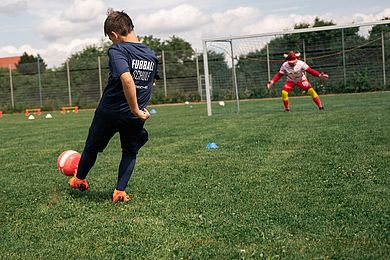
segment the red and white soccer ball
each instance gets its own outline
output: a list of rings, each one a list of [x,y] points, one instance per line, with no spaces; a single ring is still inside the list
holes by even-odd
[[[59,169],[61,173],[67,176],[73,176],[77,171],[77,170],[81,155],[77,152],[73,150],[67,150],[63,152],[62,152],[60,156],[58,157],[57,162],[58,169]]]

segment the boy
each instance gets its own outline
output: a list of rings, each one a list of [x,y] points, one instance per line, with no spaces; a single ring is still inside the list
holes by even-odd
[[[158,60],[155,55],[149,48],[138,41],[131,18],[125,12],[108,9],[104,27],[104,32],[114,44],[108,49],[110,75],[107,84],[92,121],[76,174],[69,181],[70,187],[83,191],[88,189],[88,184],[86,180],[86,176],[96,161],[98,152],[102,152],[115,133],[119,132],[122,151],[122,157],[119,165],[117,185],[112,198],[113,202],[128,201],[129,197],[125,190],[134,168],[138,151],[148,140],[148,133],[143,127],[145,121],[151,116],[146,108],[151,95],[154,78],[158,78]]]
[[[293,51],[291,51],[285,56],[286,60],[282,65],[279,72],[268,82],[267,87],[269,90],[274,83],[278,81],[285,73],[287,76],[286,82],[282,91],[282,98],[284,105],[285,111],[288,112],[290,111],[289,107],[288,96],[289,92],[296,86],[300,87],[302,91],[306,91],[310,95],[317,106],[320,110],[324,109],[319,97],[308,81],[304,73],[305,71],[309,73],[314,76],[319,77],[324,80],[327,80],[329,76],[321,71],[321,73],[315,70],[310,68],[304,61],[298,60],[300,54]]]

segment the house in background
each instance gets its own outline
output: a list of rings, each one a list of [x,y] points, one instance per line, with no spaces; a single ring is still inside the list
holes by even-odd
[[[15,70],[16,68],[16,64],[18,64],[20,60],[20,56],[15,56],[13,57],[8,57],[0,58],[0,68],[7,68],[7,70],[10,66],[12,70]]]

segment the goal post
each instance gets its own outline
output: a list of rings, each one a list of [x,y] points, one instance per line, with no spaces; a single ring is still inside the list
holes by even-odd
[[[207,112],[208,116],[211,116],[212,114],[211,104],[210,87],[210,81],[208,76],[205,76],[205,84],[206,94]],[[204,71],[204,75],[209,75],[208,59],[206,41],[203,41],[203,51]]]
[[[330,76],[330,80],[323,84],[315,84],[323,86],[318,93],[330,93],[360,91],[359,83],[353,82],[358,75],[362,77],[375,75],[375,80],[371,83],[386,88],[389,74],[388,69],[390,60],[386,60],[390,53],[390,19],[375,22],[355,24],[314,27],[277,32],[248,35],[225,37],[203,39],[203,59],[204,71],[205,79],[205,87],[208,117],[213,114],[213,106],[220,101],[231,101],[236,103],[235,112],[240,112],[240,100],[253,98],[274,97],[279,96],[283,79],[278,82],[274,89],[268,91],[265,87],[266,83],[279,69],[284,60],[283,54],[291,50],[299,51],[302,55],[302,59],[315,69],[327,72]],[[381,33],[373,34],[373,28],[380,25],[384,29]],[[313,83],[317,83],[318,79],[312,78]],[[211,81],[213,84],[211,92]]]

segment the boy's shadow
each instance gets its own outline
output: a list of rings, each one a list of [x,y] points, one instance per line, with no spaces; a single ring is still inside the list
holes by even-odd
[[[70,197],[71,197],[74,199],[84,199],[95,202],[104,202],[111,201],[112,197],[112,191],[105,191],[89,190],[82,192],[78,190],[70,190],[69,193]]]

